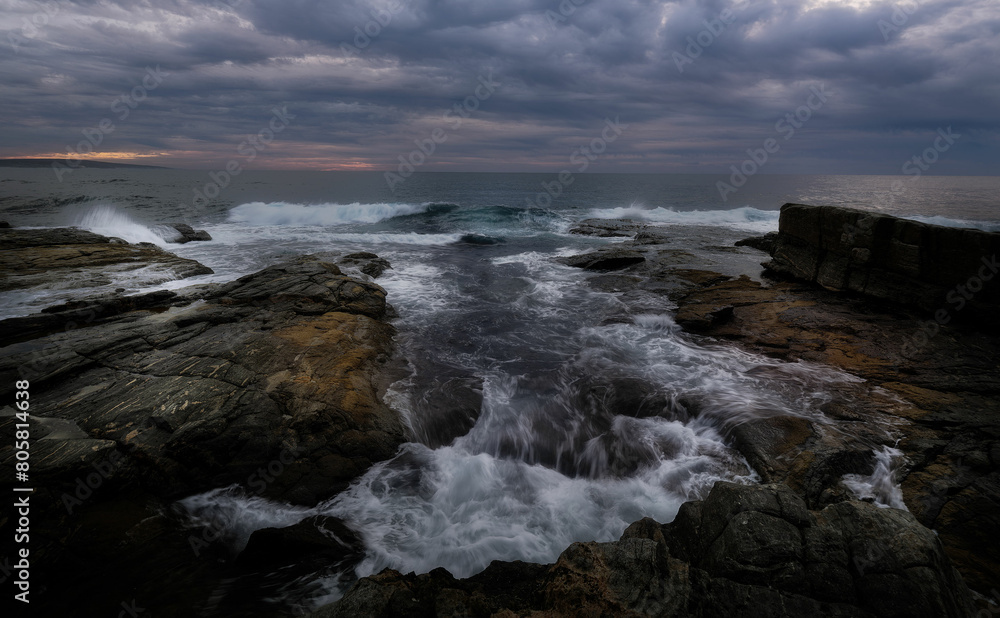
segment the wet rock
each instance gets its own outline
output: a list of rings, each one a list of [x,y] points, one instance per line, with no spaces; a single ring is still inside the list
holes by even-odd
[[[0,229],[8,229],[12,227],[7,221],[0,221]]]
[[[335,274],[336,266],[308,259],[269,268],[226,285],[214,287],[197,303],[170,308],[175,301],[169,294],[148,298],[148,302],[115,307],[108,312],[130,308],[134,310],[0,348],[0,372],[11,388],[16,377],[29,377],[38,390],[37,405],[50,411],[50,416],[74,422],[93,439],[110,441],[129,454],[126,466],[141,489],[166,498],[235,482],[247,484],[256,470],[278,461],[283,473],[267,484],[265,495],[306,502],[333,494],[375,461],[392,456],[403,435],[399,418],[378,399],[378,373],[391,345],[392,328],[380,321],[386,312],[385,291],[374,284]],[[36,462],[35,476],[60,475],[58,467]],[[42,323],[51,330],[51,320],[74,314],[72,307],[47,314]],[[9,447],[0,451],[0,459],[7,461],[13,454]]]
[[[175,292],[164,290],[149,293],[130,296],[103,296],[81,301],[74,301],[49,307],[38,313],[22,317],[11,318],[0,321],[0,347],[33,339],[88,324],[97,323],[130,311],[147,310],[166,310],[178,296]]]
[[[367,252],[356,252],[344,256],[339,260],[338,264],[345,268],[355,268],[360,272],[369,276],[376,278],[382,275],[384,271],[391,268],[389,261],[384,259],[373,253]]]
[[[181,223],[175,223],[170,225],[180,235],[168,241],[173,243],[182,244],[193,241],[211,241],[212,239],[209,233],[204,230],[195,230],[189,225]]]
[[[0,291],[36,287],[40,287],[76,290],[107,285],[117,278],[139,269],[144,269],[144,277],[151,278],[159,277],[166,281],[213,273],[211,269],[193,260],[178,257],[148,243],[133,244],[74,228],[64,228],[29,230],[18,229],[0,229]]]
[[[620,270],[645,262],[646,258],[643,253],[637,251],[612,247],[589,253],[560,258],[560,262],[569,266],[588,270],[603,271]]]
[[[778,236],[766,267],[773,272],[816,283],[830,290],[856,292],[872,297],[922,309],[943,316],[945,322],[953,319],[996,330],[995,317],[1000,310],[1000,285],[990,283],[1000,272],[1000,233],[932,225],[881,214],[840,207],[785,204],[781,209]],[[958,286],[969,289],[963,295]]]
[[[1000,338],[991,334],[938,325],[936,336],[917,339],[928,323],[921,316],[903,313],[891,305],[877,306],[869,299],[851,297],[796,282],[778,282],[767,285],[752,281],[725,278],[720,282],[674,293],[679,324],[714,338],[730,341],[755,352],[790,361],[812,361],[838,367],[867,380],[821,408],[848,431],[832,432],[814,424],[810,435],[786,425],[789,421],[756,421],[731,433],[735,445],[764,479],[786,482],[816,508],[848,497],[838,479],[845,473],[868,475],[871,471],[873,445],[886,444],[887,435],[879,435],[879,427],[892,427],[908,464],[898,472],[905,502],[919,522],[939,532],[946,551],[971,587],[988,594],[1000,569],[1000,541],[986,530],[1000,526],[1000,496],[994,480],[1000,463],[987,456],[1000,433],[1000,396],[995,368],[1000,360]],[[732,305],[732,317],[724,321],[712,320],[711,312]]]
[[[773,252],[778,241],[778,232],[770,232],[762,236],[751,237],[735,242],[735,246],[746,246],[757,249],[769,254]]]
[[[645,224],[626,219],[587,219],[580,222],[575,226],[570,229],[570,233],[589,236],[604,237],[630,237],[635,236],[636,232],[646,227]]]
[[[238,562],[245,567],[265,568],[272,571],[285,565],[295,565],[300,567],[341,565],[350,560],[359,560],[364,554],[364,541],[341,520],[333,517],[313,516],[291,526],[283,528],[266,528],[255,531],[250,537],[246,547],[239,555]]]
[[[663,526],[648,518],[632,524],[616,543],[574,543],[550,566],[495,562],[480,575],[459,581],[441,568],[424,575],[403,575],[391,570],[360,580],[338,602],[313,614],[322,617],[357,615],[543,615],[688,617],[729,615],[784,618],[809,615],[853,617],[967,617],[974,611],[970,592],[945,555],[934,533],[920,525],[909,513],[849,500],[810,512],[800,497],[782,485],[750,486],[717,482],[704,501],[684,503],[674,522]]]
[[[483,378],[453,369],[437,366],[432,361],[428,361],[435,383],[419,401],[410,402],[412,406],[414,439],[430,448],[437,448],[450,444],[457,438],[465,435],[471,430],[481,413],[483,401]]]

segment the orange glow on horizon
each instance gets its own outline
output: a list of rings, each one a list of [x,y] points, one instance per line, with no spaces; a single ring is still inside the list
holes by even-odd
[[[79,160],[110,159],[114,160],[129,159],[153,158],[170,156],[170,153],[163,152],[149,153],[127,152],[100,152],[84,153],[72,155],[63,152],[16,156],[7,158],[28,159],[46,159]]]

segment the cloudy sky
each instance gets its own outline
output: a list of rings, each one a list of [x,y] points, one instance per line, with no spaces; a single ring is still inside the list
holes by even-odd
[[[592,144],[605,150],[589,171],[723,173],[773,137],[779,148],[769,155],[768,173],[900,173],[903,163],[933,147],[940,128],[961,136],[936,153],[929,174],[997,174],[1000,167],[1000,3],[995,0],[349,0],[160,0],[132,1],[0,0],[1,157],[86,156],[189,168],[218,168],[247,150],[246,141],[271,126],[281,129],[249,165],[258,169],[391,169],[422,140],[443,139],[421,169],[467,171],[549,171],[566,167],[575,150]],[[623,129],[613,142],[600,144],[607,120],[618,118]],[[275,122],[274,109],[284,110],[285,120]]]

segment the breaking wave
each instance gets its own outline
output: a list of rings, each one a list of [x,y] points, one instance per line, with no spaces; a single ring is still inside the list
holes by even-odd
[[[747,206],[729,210],[705,210],[681,211],[660,207],[651,209],[636,205],[626,207],[590,210],[589,216],[593,218],[608,219],[630,219],[662,224],[685,225],[716,226],[750,230],[759,232],[776,231],[778,227],[779,212],[762,210]]]
[[[378,203],[368,204],[357,203],[347,204],[326,203],[322,204],[301,204],[282,202],[251,202],[234,207],[229,213],[229,221],[258,226],[276,225],[287,226],[329,226],[356,223],[375,223],[395,217],[419,214],[441,208],[439,204]]]

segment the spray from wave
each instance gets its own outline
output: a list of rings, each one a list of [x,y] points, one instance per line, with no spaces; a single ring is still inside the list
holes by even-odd
[[[981,221],[958,219],[954,219],[942,216],[901,215],[902,218],[924,223],[929,224],[957,228],[970,228],[990,232],[1000,232],[1000,221]]]
[[[258,226],[278,225],[285,226],[329,226],[356,223],[375,223],[395,217],[419,214],[434,210],[435,204],[382,203],[364,204],[360,203],[344,204],[329,203],[319,204],[301,204],[282,202],[252,202],[237,206],[229,211],[229,221]]]
[[[106,236],[120,238],[132,243],[146,242],[164,246],[178,234],[175,230],[157,227],[150,227],[137,221],[127,214],[110,205],[101,205],[90,209],[76,220],[76,227]]]
[[[777,231],[779,212],[760,210],[749,206],[728,210],[705,210],[681,211],[660,207],[651,209],[636,205],[632,206],[590,210],[589,216],[593,218],[606,219],[630,219],[661,224],[715,226],[749,230],[760,232]]]

